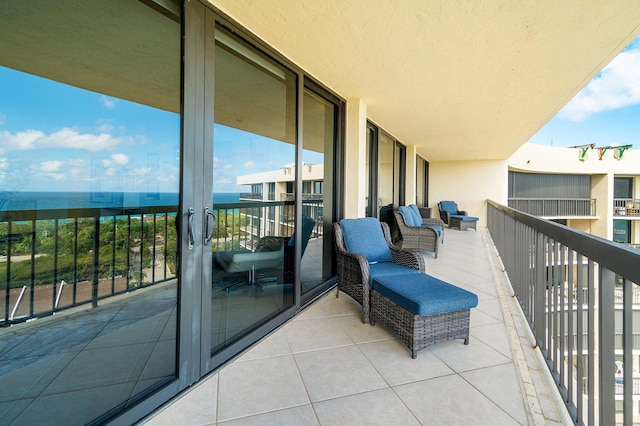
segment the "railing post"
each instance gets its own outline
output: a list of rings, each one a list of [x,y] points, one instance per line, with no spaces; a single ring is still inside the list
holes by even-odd
[[[536,339],[536,343],[543,348],[545,347],[546,318],[545,315],[546,306],[545,301],[546,288],[545,281],[546,272],[544,235],[540,232],[536,232],[535,237],[535,268],[534,309],[534,331]]]
[[[600,364],[599,379],[600,414],[599,424],[603,425],[610,424],[615,424],[615,324],[614,302],[615,274],[605,268],[599,267],[599,291],[598,310],[600,328],[599,331],[599,340]],[[632,401],[631,394],[627,394],[628,398],[629,404]],[[631,364],[625,366],[625,370],[631,367]]]
[[[633,377],[633,369],[626,366],[633,366],[634,333],[633,318],[633,304],[636,303],[634,299],[634,288],[635,284],[629,280],[623,278],[623,341],[622,345],[623,353],[623,378],[624,382],[623,389],[624,394],[623,411],[625,424],[631,424],[633,419],[633,406],[635,402],[633,399],[633,395],[638,393],[638,379]]]
[[[94,308],[98,306],[97,300],[98,298],[99,274],[99,260],[100,238],[100,217],[98,216],[94,218],[94,235],[93,258],[93,270],[92,293],[92,305]]]

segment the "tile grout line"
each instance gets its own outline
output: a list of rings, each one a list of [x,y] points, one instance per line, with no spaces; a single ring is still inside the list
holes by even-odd
[[[510,307],[506,299],[502,285],[502,279],[498,275],[495,261],[489,245],[485,239],[485,246],[489,252],[488,258],[494,278],[499,300],[502,307],[504,318],[504,323],[508,331],[511,348],[513,352],[513,360],[517,371],[521,377],[521,389],[526,401],[525,407],[529,424],[534,425],[545,424],[546,420],[542,412],[542,407],[531,376],[519,338],[517,334]],[[484,231],[482,236],[485,237]]]

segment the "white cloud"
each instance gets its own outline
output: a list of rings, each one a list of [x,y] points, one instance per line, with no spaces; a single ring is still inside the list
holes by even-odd
[[[116,174],[116,169],[110,167],[105,170],[105,175],[108,176],[115,176]]]
[[[640,43],[636,43],[633,47],[620,53],[607,67],[581,90],[558,114],[560,118],[575,121],[583,121],[593,114],[598,112],[617,109],[633,105],[640,104],[640,65]]]
[[[46,173],[51,173],[59,171],[64,163],[62,161],[52,160],[50,161],[42,162],[40,165],[41,170]]]
[[[142,167],[144,168],[139,168],[134,170],[133,173],[138,176],[147,175],[151,173],[152,169],[147,167]]]
[[[254,161],[250,160],[243,164],[243,167],[249,169],[255,167],[256,163]]]
[[[41,131],[30,129],[25,131],[14,133],[7,131],[0,131],[0,147],[0,152],[5,152],[11,150],[27,150],[53,148],[67,148],[83,150],[91,152],[113,149],[122,142],[120,138],[114,138],[111,134],[103,133],[96,135],[87,133],[83,134],[74,129],[64,128],[48,135]]]
[[[109,159],[101,160],[101,165],[106,168],[110,168],[120,166],[124,166],[128,164],[129,162],[129,158],[127,155],[123,154],[113,154],[112,153],[110,161]]]
[[[224,169],[232,169],[234,166],[231,164],[225,164],[224,167]]]
[[[114,109],[115,107],[116,101],[117,103],[116,99],[109,97],[105,95],[101,95],[100,100],[100,101],[105,108],[110,109]]]

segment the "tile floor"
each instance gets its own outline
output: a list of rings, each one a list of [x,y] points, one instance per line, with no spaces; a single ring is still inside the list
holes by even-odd
[[[343,293],[336,299],[334,291],[326,295],[238,358],[182,394],[143,422],[148,425],[356,425],[469,424],[484,425],[571,424],[539,354],[532,347],[530,334],[508,286],[486,228],[475,231],[447,230],[438,258],[425,254],[427,273],[476,293],[479,297],[479,306],[471,312],[471,344],[465,347],[460,340],[434,344],[419,352],[417,360],[397,341],[386,327],[362,324],[359,305]]]

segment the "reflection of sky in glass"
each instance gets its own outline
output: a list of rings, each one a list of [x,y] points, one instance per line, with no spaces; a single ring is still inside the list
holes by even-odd
[[[214,192],[249,192],[248,186],[235,184],[237,176],[273,171],[286,167],[292,167],[295,163],[295,149],[294,145],[218,124],[215,124],[214,167]],[[323,155],[309,151],[305,151],[303,156],[305,163],[319,164],[324,162]]]
[[[82,191],[127,192],[178,192],[179,164],[180,116],[176,114],[74,87],[0,66],[0,179],[0,191]],[[293,145],[217,124],[215,128],[214,166],[215,192],[242,192],[248,189],[236,184],[236,176],[274,170],[295,164],[295,150]],[[323,155],[309,151],[304,151],[304,162],[314,164],[323,163]]]
[[[37,77],[0,66],[0,181],[0,189],[12,191],[114,191],[177,192],[179,180],[179,115]]]

